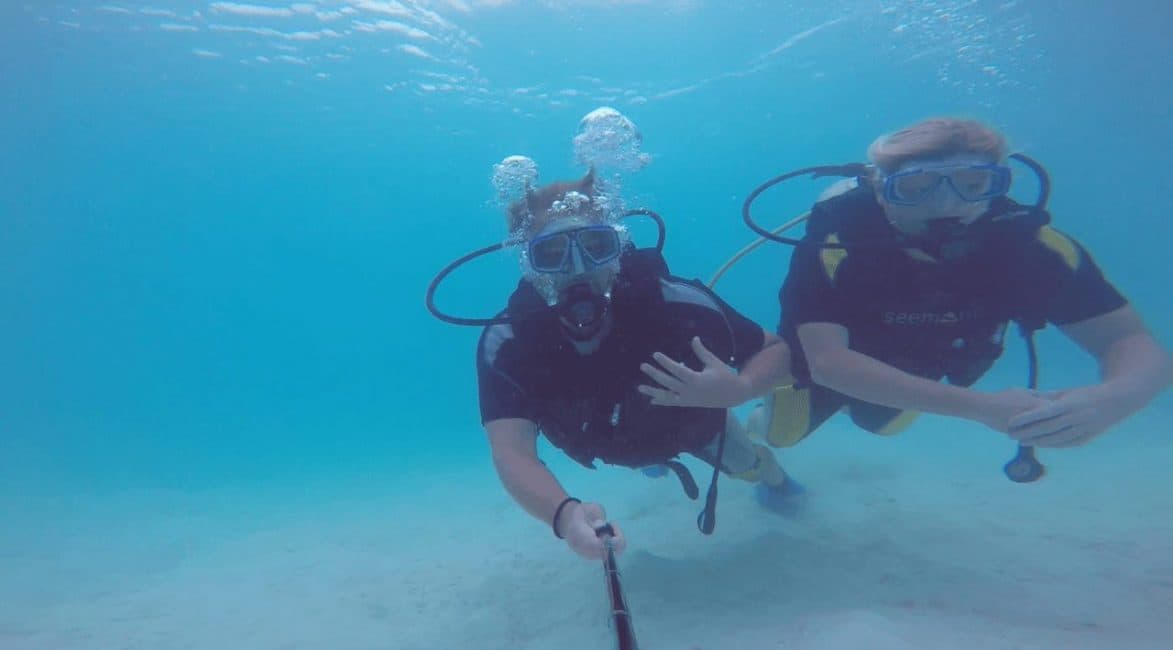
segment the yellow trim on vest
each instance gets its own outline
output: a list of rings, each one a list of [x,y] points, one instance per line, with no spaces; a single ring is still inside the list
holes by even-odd
[[[880,435],[887,436],[899,434],[908,429],[911,425],[919,416],[921,412],[915,411],[903,411],[878,430],[872,433]]]
[[[821,250],[820,257],[826,274],[830,282],[835,284],[837,271],[840,265],[847,255],[847,250],[843,248],[826,248]],[[841,243],[836,233],[832,233],[825,238],[825,243],[836,244]]]
[[[1059,255],[1070,270],[1075,271],[1080,267],[1080,252],[1077,245],[1068,237],[1050,226],[1044,226],[1039,229],[1037,237],[1040,242],[1049,249]]]
[[[768,444],[775,447],[789,447],[795,445],[809,433],[811,410],[811,391],[807,389],[796,389],[792,384],[775,388],[770,405],[769,424],[765,438]]]

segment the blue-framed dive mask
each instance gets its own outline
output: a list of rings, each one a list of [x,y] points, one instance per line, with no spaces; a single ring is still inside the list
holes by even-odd
[[[943,182],[947,182],[955,194],[964,201],[974,203],[990,200],[1005,195],[1009,190],[1011,182],[1011,171],[1009,167],[993,163],[910,168],[883,177],[883,194],[885,201],[891,204],[910,206],[920,205],[934,196]]]
[[[583,263],[595,267],[604,265],[619,257],[622,248],[619,233],[612,225],[592,225],[536,236],[527,245],[528,261],[531,268],[535,271],[545,273],[557,273],[570,271],[572,265],[571,246],[577,248]]]

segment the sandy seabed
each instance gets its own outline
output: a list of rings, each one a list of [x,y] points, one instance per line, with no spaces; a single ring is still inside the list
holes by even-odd
[[[546,453],[571,493],[604,503],[631,540],[619,562],[641,649],[1169,648],[1173,640],[1173,431],[1163,402],[1086,448],[1042,453],[1050,474],[1038,484],[1016,485],[999,470],[1014,448],[995,434],[934,417],[897,439],[880,439],[851,429],[842,417],[781,458],[789,471],[809,488],[795,515],[781,516],[760,509],[746,484],[723,479],[716,534],[706,538],[694,528],[699,504],[687,501],[674,478],[650,479],[630,470],[607,468],[592,473]],[[0,537],[0,647],[5,650],[350,649],[601,649],[613,647],[600,565],[574,556],[541,524],[520,513],[500,488],[486,458],[481,464],[394,476],[355,476],[298,486],[189,492],[139,491],[100,496],[4,497],[6,517]],[[703,487],[708,477],[699,464],[689,463]]]

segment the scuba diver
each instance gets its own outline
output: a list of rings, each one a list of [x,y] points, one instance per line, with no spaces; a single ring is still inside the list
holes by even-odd
[[[676,456],[687,452],[715,468],[698,526],[707,535],[714,528],[717,473],[757,483],[758,499],[768,508],[801,489],[782,472],[769,448],[751,441],[729,409],[765,394],[776,385],[789,382],[789,351],[783,340],[744,317],[701,284],[672,276],[661,254],[664,223],[650,210],[627,211],[653,217],[661,229],[656,248],[634,248],[613,197],[602,191],[593,169],[579,180],[525,188],[523,197],[507,206],[510,240],[472,253],[449,265],[433,282],[427,297],[430,311],[446,322],[484,326],[476,356],[481,418],[500,480],[517,503],[583,557],[601,559],[609,547],[620,553],[627,542],[619,525],[607,521],[604,506],[570,496],[536,453],[538,433],[574,460],[592,469],[596,461],[644,470],[650,477],[675,472],[690,499],[700,496],[695,480]],[[502,312],[492,319],[457,318],[438,312],[432,301],[436,286],[455,266],[508,245],[520,248],[523,277]],[[505,163],[529,160],[513,155]]]
[[[1033,207],[1008,198],[1012,176],[1003,135],[974,120],[942,118],[926,120],[876,140],[868,150],[871,164],[808,169],[779,177],[758,188],[745,203],[742,217],[762,236],[796,246],[779,297],[781,316],[778,332],[791,348],[796,384],[777,388],[750,417],[750,425],[774,447],[794,446],[836,412],[845,409],[857,426],[882,436],[904,430],[920,411],[971,419],[1008,435],[1019,443],[1020,456],[1005,467],[1010,479],[1026,483],[1042,476],[1042,466],[1033,459],[1033,447],[1066,447],[1084,445],[1147,404],[1167,387],[1173,374],[1169,358],[1123,295],[1108,282],[1083,245],[1050,225],[1045,206],[1050,184],[1042,167],[1020,153],[1008,157],[1030,166],[1040,177],[1040,198]],[[1027,336],[1051,322],[1099,362],[1100,382],[1051,392],[1023,389],[986,392],[970,388],[1002,354],[1004,334],[1013,320]],[[768,187],[805,172],[853,177],[831,186],[811,209],[802,240],[779,237],[756,226],[749,212],[752,201]],[[1032,386],[1035,382],[1033,343],[1030,338]]]
[[[570,497],[536,455],[535,440],[538,432],[573,459],[590,468],[596,461],[635,468],[669,467],[676,471],[692,499],[699,493],[687,469],[673,458],[684,452],[696,456],[716,469],[743,480],[758,481],[765,494],[794,490],[767,447],[751,442],[728,409],[765,393],[788,378],[789,356],[785,343],[741,315],[700,284],[672,277],[657,249],[634,249],[601,205],[593,171],[577,182],[551,184],[532,191],[509,207],[510,231],[522,235],[524,276],[504,312],[511,322],[492,325],[483,331],[476,353],[481,413],[499,476],[511,495],[529,513],[550,524],[555,534],[582,556],[598,560],[605,550],[595,531],[606,522],[604,506]],[[706,533],[712,530],[716,491],[711,485],[709,500],[698,524]],[[620,528],[611,521],[617,551],[626,543]]]

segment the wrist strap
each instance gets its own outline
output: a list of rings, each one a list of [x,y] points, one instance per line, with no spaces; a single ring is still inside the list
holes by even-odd
[[[559,504],[553,516],[551,525],[554,535],[559,539],[565,539],[559,532],[557,524],[560,515],[562,511],[568,504],[573,503],[581,504],[581,500],[573,497],[567,497]]]

